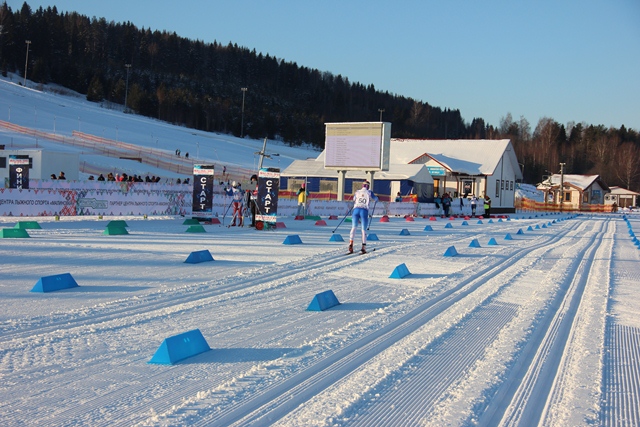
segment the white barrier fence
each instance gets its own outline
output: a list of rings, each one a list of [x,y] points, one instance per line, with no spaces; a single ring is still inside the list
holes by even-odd
[[[17,217],[102,215],[107,216],[140,215],[179,215],[190,216],[192,212],[192,185],[137,182],[133,183],[90,181],[68,181],[30,180],[30,189],[19,189],[0,188],[0,215]],[[370,206],[375,216],[389,215],[394,216],[440,216],[443,210],[429,203],[383,202]],[[350,211],[351,201],[330,201],[309,199],[306,210],[307,215],[326,217],[333,215],[342,217]],[[218,185],[214,185],[213,216],[231,215],[231,198],[223,193],[222,188]],[[280,198],[278,202],[278,217],[294,217],[298,209],[297,199]],[[452,209],[452,214],[461,215],[471,215],[470,206],[466,206]],[[477,213],[482,214],[481,206]]]

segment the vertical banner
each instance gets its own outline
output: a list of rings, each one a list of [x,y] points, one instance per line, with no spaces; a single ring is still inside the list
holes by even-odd
[[[256,216],[256,221],[275,223],[277,219],[277,212],[280,172],[280,168],[261,168],[258,173],[258,187],[257,204],[258,212]]]
[[[20,189],[29,189],[29,159],[28,155],[9,155],[9,188]]]
[[[193,192],[192,215],[193,217],[211,219],[213,216],[213,195],[214,173],[214,165],[194,165],[193,174]]]

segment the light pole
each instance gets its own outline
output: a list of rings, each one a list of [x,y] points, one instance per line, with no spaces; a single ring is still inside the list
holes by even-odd
[[[125,66],[127,70],[126,80],[125,97],[125,102],[124,111],[126,114],[127,110],[127,105],[128,87],[129,73],[131,66],[131,64],[125,64]]]
[[[382,116],[385,111],[385,109],[378,109],[378,110],[380,114],[380,122],[382,122]]]
[[[241,138],[243,138],[244,114],[245,96],[247,89],[247,87],[243,87],[241,88],[242,94],[242,109],[241,128]]]
[[[25,42],[27,46],[26,49],[25,69],[25,70],[23,86],[26,86],[27,73],[28,63],[28,59],[29,49],[31,42],[30,40],[26,40]]]

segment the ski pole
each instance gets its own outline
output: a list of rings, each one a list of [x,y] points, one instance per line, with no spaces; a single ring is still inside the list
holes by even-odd
[[[369,230],[371,222],[372,222],[373,216],[376,208],[377,202],[377,201],[378,200],[374,201],[374,205],[372,209],[372,214],[371,212],[369,223],[367,227],[367,231]]]
[[[222,224],[224,227],[224,223],[225,221],[226,215],[229,209],[233,203],[233,199],[231,202],[225,210],[223,216]]]
[[[346,218],[351,212],[353,208],[353,206],[352,206],[342,219],[338,225],[335,228],[332,232],[332,233],[336,233],[335,232]]]

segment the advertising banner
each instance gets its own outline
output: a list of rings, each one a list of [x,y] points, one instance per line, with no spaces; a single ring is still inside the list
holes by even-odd
[[[213,217],[213,198],[214,176],[214,165],[194,165],[193,174],[193,193],[192,216],[209,219]]]
[[[279,190],[280,172],[280,168],[261,168],[258,174],[258,185],[257,206],[258,212],[256,216],[256,221],[275,223],[277,219],[278,195]]]
[[[9,155],[9,188],[16,189],[29,189],[29,159],[28,155]]]

